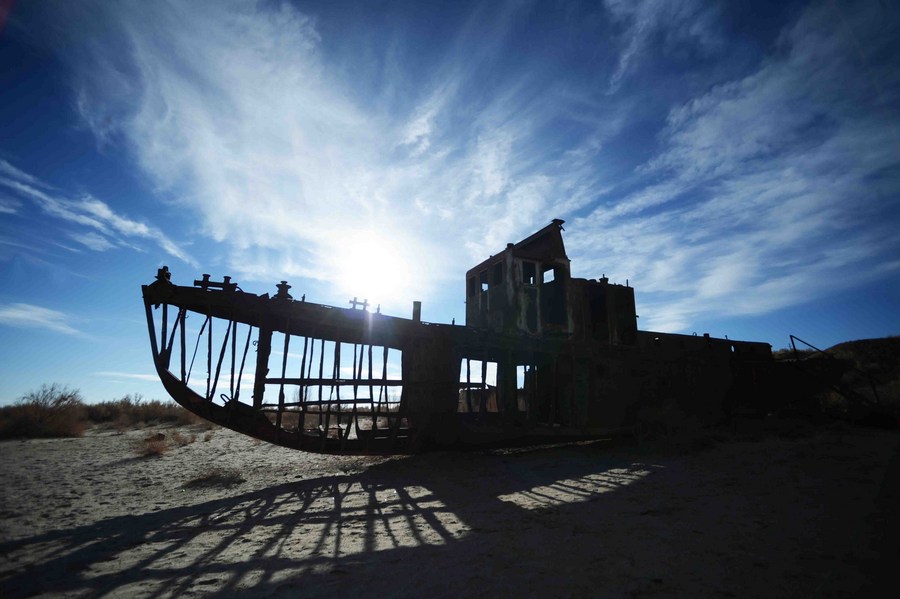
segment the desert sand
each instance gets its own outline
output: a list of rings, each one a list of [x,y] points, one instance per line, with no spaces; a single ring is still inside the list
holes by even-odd
[[[156,457],[138,457],[133,449],[157,428],[120,433],[95,429],[77,438],[0,442],[0,595],[169,597],[214,594],[231,596],[618,597],[809,597],[896,596],[895,573],[900,565],[897,507],[900,503],[900,436],[897,432],[831,425],[731,433],[701,449],[606,442],[529,449],[389,457],[335,457],[283,450],[226,430],[178,430],[198,439]],[[173,429],[157,429],[171,438]]]

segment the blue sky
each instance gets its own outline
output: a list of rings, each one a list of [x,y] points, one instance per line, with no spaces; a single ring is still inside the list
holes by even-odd
[[[389,314],[408,316],[414,299],[423,301],[423,318],[435,322],[464,321],[464,274],[468,267],[561,217],[574,276],[629,281],[636,289],[640,328],[766,341],[783,348],[791,332],[823,347],[848,339],[900,334],[900,8],[889,2],[704,2],[689,0],[610,0],[603,2],[151,2],[0,2],[0,117],[0,403],[8,402],[45,382],[68,383],[96,402],[136,392],[164,398],[152,369],[139,289],[165,263],[182,285],[205,273],[233,276],[247,292],[271,292],[282,278],[312,301],[344,306],[352,296],[366,297]]]

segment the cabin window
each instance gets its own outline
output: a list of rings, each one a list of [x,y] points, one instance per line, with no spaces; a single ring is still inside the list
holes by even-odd
[[[542,318],[547,324],[562,325],[567,324],[567,310],[564,272],[563,268],[550,265],[546,265],[541,268],[542,291],[541,304]]]
[[[493,267],[493,273],[492,282],[494,285],[498,285],[502,284],[503,280],[503,266],[504,266],[502,262],[497,262]]]
[[[523,283],[526,285],[537,285],[536,265],[534,262],[524,261],[522,263]]]
[[[516,409],[520,412],[527,413],[536,406],[535,396],[536,392],[535,377],[535,365],[531,364],[520,364],[516,366]]]
[[[553,282],[555,279],[555,269],[552,267],[545,267],[542,273],[542,283],[545,284]]]

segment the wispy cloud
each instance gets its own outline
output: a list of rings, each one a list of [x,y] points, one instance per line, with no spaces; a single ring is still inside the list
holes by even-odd
[[[8,177],[10,179],[22,182],[34,187],[38,187],[46,189],[52,189],[52,187],[40,181],[36,178],[16,167],[7,161],[0,158],[0,176]]]
[[[884,276],[892,257],[900,254],[893,217],[879,220],[879,214],[896,214],[898,206],[896,166],[900,163],[900,144],[891,124],[898,119],[900,81],[896,65],[882,64],[861,70],[849,33],[866,32],[870,54],[877,54],[891,41],[888,30],[878,25],[878,6],[857,6],[850,21],[835,18],[827,6],[810,7],[780,39],[780,51],[763,62],[757,72],[718,86],[671,111],[661,137],[661,151],[637,171],[642,178],[658,181],[592,213],[572,229],[591,231],[602,227],[609,232],[594,251],[589,250],[590,235],[579,235],[576,241],[579,250],[605,259],[638,281],[654,317],[641,324],[683,330],[701,314],[761,314]],[[882,84],[881,98],[877,96],[872,77]]]
[[[85,233],[70,233],[69,235],[73,240],[94,251],[104,251],[115,247],[116,246],[105,237],[95,232],[89,232]]]
[[[431,80],[417,86],[393,79],[395,103],[366,103],[373,94],[340,77],[331,64],[352,57],[328,55],[314,19],[284,3],[276,9],[223,1],[213,10],[187,3],[97,4],[97,41],[71,53],[83,120],[101,137],[124,136],[140,165],[162,189],[179,190],[178,201],[198,214],[204,235],[224,245],[228,269],[244,278],[305,277],[333,281],[352,257],[354,238],[374,233],[401,248],[408,248],[413,273],[411,294],[431,293],[459,277],[469,263],[544,224],[560,209],[572,210],[591,201],[600,179],[591,161],[601,150],[605,123],[575,127],[586,96],[568,85],[549,86],[524,71],[499,78],[493,93],[483,94],[484,75],[476,70],[497,55],[474,43],[451,45]],[[515,11],[486,11],[474,24],[503,33],[515,18]],[[564,122],[568,139],[548,142],[543,137]],[[504,39],[470,33],[469,42],[485,39]],[[83,22],[82,12],[71,17]]]
[[[76,335],[80,332],[70,324],[71,317],[63,312],[24,303],[11,303],[9,304],[0,304],[0,324],[17,327],[36,328],[42,328],[70,335]]]
[[[620,36],[622,47],[616,67],[609,80],[609,93],[617,92],[628,72],[644,59],[644,55],[651,46],[650,41],[654,36],[663,37],[663,50],[671,50],[687,44],[707,52],[719,49],[724,45],[715,23],[716,10],[714,5],[696,0],[604,0],[604,5],[614,20],[624,28]]]
[[[21,205],[21,203],[15,200],[8,198],[0,197],[0,214],[16,214]]]
[[[68,233],[71,238],[92,250],[103,251],[117,246],[134,247],[123,240],[131,238],[146,239],[154,242],[166,253],[192,265],[197,266],[192,257],[159,229],[116,213],[109,205],[89,195],[84,195],[75,199],[65,197],[51,186],[5,162],[0,161],[0,184],[14,192],[20,197],[31,201],[39,207],[44,214],[65,222],[93,230],[87,231],[81,230]]]
[[[119,380],[123,379],[153,382],[159,382],[159,376],[154,373],[134,373],[124,372],[102,371],[93,373],[95,376]]]
[[[693,63],[715,60],[733,50],[722,15],[728,7],[692,1],[607,1],[600,13],[606,28],[588,29],[594,15],[581,19],[579,39],[540,39],[527,25],[534,7],[512,2],[497,10],[481,4],[456,35],[405,46],[402,37],[361,47],[327,38],[317,18],[287,4],[220,2],[213,9],[193,3],[97,3],[56,12],[73,34],[67,49],[82,118],[101,140],[121,140],[157,187],[198,218],[200,234],[221,244],[226,268],[244,278],[268,280],[300,276],[335,282],[355,258],[372,252],[362,241],[376,234],[405,256],[409,295],[458,299],[459,278],[468,266],[556,217],[570,218],[568,243],[576,275],[629,278],[639,287],[643,326],[680,330],[709,315],[761,314],[880,276],[899,249],[891,230],[897,219],[899,70],[880,4],[852,3],[838,15],[830,4],[813,4],[798,15],[776,42],[732,72],[724,58],[712,77]],[[104,235],[152,237],[165,248],[169,241],[136,222],[118,220],[106,205],[86,197],[72,204],[44,203],[45,209]],[[660,59],[680,56],[681,80],[671,76],[658,91],[654,71]],[[368,72],[384,73],[385,81],[347,76],[347,65],[364,53]],[[592,60],[582,62],[565,48],[589,42]],[[53,194],[7,172],[7,179],[49,197]],[[388,277],[395,266],[372,264]]]

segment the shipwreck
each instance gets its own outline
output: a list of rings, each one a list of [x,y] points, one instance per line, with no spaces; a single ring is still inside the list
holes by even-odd
[[[243,292],[229,277],[214,282],[207,274],[188,287],[174,284],[166,267],[160,269],[154,282],[142,287],[153,359],[160,380],[173,399],[192,412],[219,425],[285,447],[325,453],[408,453],[431,447],[485,447],[590,439],[634,430],[648,422],[647,414],[688,419],[701,424],[715,423],[768,381],[773,362],[770,344],[638,330],[633,287],[599,279],[572,278],[560,219],[483,261],[465,274],[466,320],[464,325],[421,322],[419,303],[414,303],[412,319],[385,315],[354,299],[346,309],[295,298],[284,280],[273,295]]]

